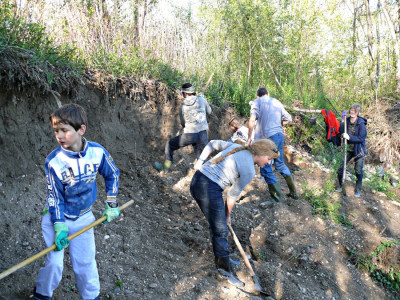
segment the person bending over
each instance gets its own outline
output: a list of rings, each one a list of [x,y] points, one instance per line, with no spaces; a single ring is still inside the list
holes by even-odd
[[[250,145],[246,146],[220,140],[214,140],[209,142],[198,159],[194,167],[196,171],[191,181],[190,190],[191,194],[198,204],[209,224],[212,243],[216,266],[219,272],[219,276],[236,286],[243,286],[243,283],[236,278],[232,273],[231,266],[233,262],[229,257],[230,252],[228,248],[228,229],[227,224],[231,224],[231,212],[240,194],[248,183],[252,180],[256,173],[254,163],[261,167],[271,163],[271,160],[277,158],[280,154],[276,145],[271,139],[261,139]],[[204,163],[213,151],[221,151],[214,158]],[[225,204],[223,197],[223,191],[228,189]]]

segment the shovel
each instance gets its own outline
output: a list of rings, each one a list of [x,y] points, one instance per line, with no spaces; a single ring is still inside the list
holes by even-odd
[[[49,253],[55,249],[56,249],[56,245],[54,243],[53,245],[45,249],[33,256],[27,259],[5,271],[1,273],[0,274],[0,280],[4,278],[23,267],[40,258]],[[103,222],[107,219],[107,216],[103,216],[92,223],[71,235],[67,237],[70,241],[76,237]],[[120,212],[134,203],[134,200],[130,200],[119,208]]]
[[[344,139],[344,164],[342,180],[341,187],[342,185],[342,192],[344,196],[347,196],[346,187],[346,173],[347,155],[347,139]],[[346,110],[342,112],[342,120],[344,120],[344,133],[347,133],[347,122],[346,118],[347,114],[347,111]]]
[[[230,224],[227,224],[228,228],[232,235],[235,243],[243,259],[248,270],[250,275],[252,276],[254,284],[253,289],[259,293],[264,294],[262,295],[270,296],[269,294],[265,292],[260,283],[258,278],[254,272],[252,267],[247,256],[242,247],[239,240],[238,239]]]

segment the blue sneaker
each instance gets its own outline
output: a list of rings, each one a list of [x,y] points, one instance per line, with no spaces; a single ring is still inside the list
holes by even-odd
[[[354,195],[356,197],[360,197],[360,195],[361,191],[356,191]]]

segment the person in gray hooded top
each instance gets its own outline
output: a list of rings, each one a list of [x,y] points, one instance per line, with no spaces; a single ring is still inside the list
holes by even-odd
[[[173,160],[173,152],[178,149],[190,145],[194,147],[196,158],[198,158],[207,144],[208,140],[207,129],[208,131],[207,115],[211,114],[212,110],[210,105],[204,97],[195,95],[194,87],[189,83],[184,83],[181,90],[184,99],[179,109],[180,120],[183,130],[183,134],[174,137],[167,142],[165,148],[165,154],[166,158],[164,164],[157,162],[154,165],[157,170],[162,171],[168,171],[172,164]]]
[[[231,284],[239,287],[244,285],[232,272],[231,265],[237,265],[238,263],[229,258],[230,252],[228,245],[228,229],[227,225],[231,223],[231,212],[236,202],[246,185],[251,182],[256,173],[254,166],[255,163],[261,168],[268,164],[271,164],[271,160],[279,157],[280,155],[277,145],[271,139],[261,139],[248,146],[242,146],[238,144],[219,140],[213,140],[209,142],[198,159],[194,167],[197,171],[192,178],[190,189],[191,194],[199,206],[209,224],[209,229],[216,266],[218,271],[217,278],[222,280],[226,280]],[[220,152],[210,160],[206,160],[215,150]],[[226,201],[224,201],[224,191],[227,190],[226,197]]]

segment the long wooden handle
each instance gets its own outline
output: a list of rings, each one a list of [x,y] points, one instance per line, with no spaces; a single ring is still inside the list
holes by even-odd
[[[343,177],[342,184],[345,182],[346,176],[346,169],[347,153],[347,139],[344,139],[344,165],[343,174],[342,179]],[[344,131],[347,135],[347,122],[345,117],[344,124]]]
[[[294,107],[291,107],[287,105],[282,105],[287,109],[292,110],[300,112],[313,113],[321,113],[321,109],[317,110],[319,109],[306,109]]]
[[[235,243],[241,255],[244,260],[245,264],[248,269],[250,274],[252,277],[256,275],[255,274],[251,265],[248,259],[246,254],[243,249],[236,235],[231,226],[232,225],[227,224],[228,228],[232,235]]]
[[[206,84],[202,92],[202,94],[204,94],[211,81],[213,77],[214,73],[212,73],[210,77],[209,78],[209,79]]]
[[[55,249],[56,249],[56,245],[54,243],[53,245],[36,254],[16,265],[5,271],[0,274],[0,279],[2,279],[21,268],[42,257]],[[107,219],[107,216],[103,216],[92,223],[71,235],[67,237],[70,241],[71,240],[83,233],[103,222]],[[134,203],[134,200],[130,200],[119,208],[120,212]]]

